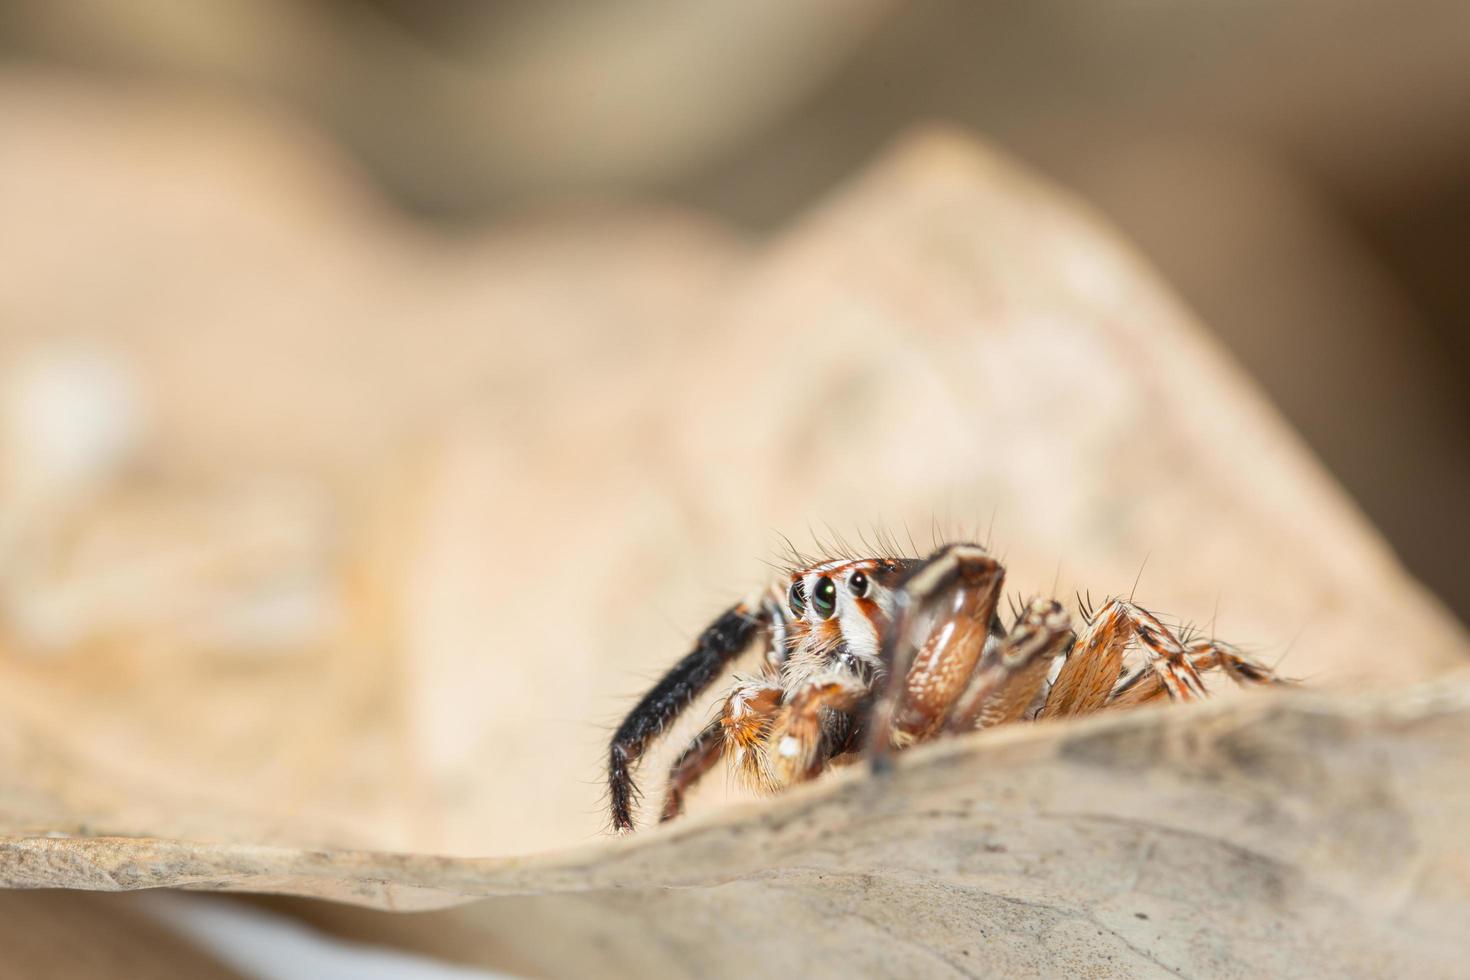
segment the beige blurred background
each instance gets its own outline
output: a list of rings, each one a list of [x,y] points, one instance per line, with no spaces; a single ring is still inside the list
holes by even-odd
[[[112,89],[155,88],[198,103],[287,116],[351,158],[391,206],[413,213],[426,236],[452,236],[538,205],[579,196],[639,197],[694,205],[752,236],[777,228],[917,119],[960,121],[1082,194],[1126,232],[1268,392],[1418,574],[1463,615],[1470,611],[1470,525],[1462,511],[1470,492],[1470,296],[1463,267],[1470,241],[1470,9],[1439,0],[1169,4],[1137,0],[1084,4],[1055,0],[1024,4],[874,0],[840,4],[481,3],[462,0],[331,2],[224,0],[112,3],[64,1],[0,6],[0,53],[11,74],[6,93],[24,89],[23,71]]]
[[[1201,621],[1225,605],[1222,629],[1279,656],[1303,630],[1314,670],[1353,637],[1408,635],[1390,613],[1427,619],[1424,636],[1451,635],[1427,605],[1364,597],[1365,583],[1399,582],[1370,539],[1322,540],[1353,517],[1269,438],[1254,498],[1254,434],[1273,429],[1147,278],[1052,212],[1073,213],[987,157],[940,142],[888,160],[894,141],[931,119],[953,123],[1070,190],[1123,234],[1256,381],[1417,574],[1463,617],[1470,609],[1466,371],[1470,369],[1470,295],[1462,281],[1470,167],[1470,8],[1457,3],[994,3],[694,4],[164,1],[0,5],[0,608],[6,719],[5,746],[57,780],[10,787],[5,811],[154,832],[163,800],[175,836],[495,853],[548,849],[597,835],[599,762],[608,725],[715,610],[760,580],[777,531],[872,521],[996,528],[1019,587],[1123,589],[1151,553],[1147,595]],[[1132,476],[1102,451],[1188,398],[1194,377],[1138,378],[1136,367],[1201,371],[1199,418],[1144,444]],[[1439,639],[1377,670],[1352,657],[1327,685],[1427,676],[1454,656]],[[1034,205],[1039,227],[965,228],[965,214],[1025,214]],[[1137,299],[1137,323],[1105,317],[1118,297]],[[1077,393],[1091,370],[1108,372],[1090,404]],[[1154,352],[1107,344],[1154,335]]]

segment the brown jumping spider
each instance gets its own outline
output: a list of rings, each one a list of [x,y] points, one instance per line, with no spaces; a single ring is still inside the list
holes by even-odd
[[[1074,634],[1070,615],[1053,600],[1036,598],[1015,612],[1008,630],[996,612],[1005,569],[978,544],[948,544],[924,559],[900,557],[798,560],[787,581],[729,609],[704,631],[695,645],[636,705],[612,736],[608,774],[612,823],[617,832],[631,831],[637,791],[631,769],[651,740],[713,683],[728,665],[763,633],[760,677],[738,678],[718,717],[703,729],[672,765],[661,814],[663,822],[681,814],[685,792],[724,756],[748,783],[770,793],[812,778],[828,767],[865,754],[881,769],[892,751],[938,737],[1032,718],[1065,718],[1167,698],[1184,702],[1207,696],[1200,674],[1216,669],[1245,685],[1281,683],[1271,671],[1214,639],[1179,637],[1131,599],[1111,598],[1095,611],[1079,602],[1083,630]]]

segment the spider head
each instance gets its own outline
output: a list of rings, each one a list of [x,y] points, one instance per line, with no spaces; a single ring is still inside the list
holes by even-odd
[[[788,665],[807,671],[835,665],[878,667],[881,638],[892,615],[894,591],[913,561],[871,558],[834,560],[791,573],[783,600],[791,618],[788,627]]]

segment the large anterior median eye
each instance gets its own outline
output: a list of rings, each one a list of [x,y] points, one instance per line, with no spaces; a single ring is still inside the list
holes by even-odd
[[[798,618],[802,617],[805,609],[805,592],[803,582],[799,579],[791,584],[788,599],[792,615]]]
[[[812,605],[816,612],[824,619],[830,618],[835,610],[836,588],[831,578],[824,576],[818,580],[812,595]]]

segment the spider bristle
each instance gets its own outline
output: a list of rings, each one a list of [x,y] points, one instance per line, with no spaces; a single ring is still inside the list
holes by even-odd
[[[1084,623],[1089,627],[1093,624],[1095,617],[1095,610],[1090,594],[1090,589],[1086,592],[1080,592],[1076,593],[1076,602],[1079,613]]]
[[[808,536],[816,547],[817,563],[826,559],[828,550],[821,540],[815,528],[809,520],[807,526],[807,530]]]
[[[902,528],[910,546],[905,547],[893,531],[878,522],[853,530],[854,538],[824,521],[820,528],[809,522],[807,529],[814,551],[804,550],[796,545],[788,535],[773,529],[772,533],[779,539],[774,558],[764,563],[784,575],[796,574],[828,562],[875,559],[901,562],[919,559],[923,553],[917,546],[907,525]]]
[[[796,555],[796,549],[794,544],[788,536],[777,529],[774,533],[780,538],[785,549],[785,553],[789,558],[794,559]]]
[[[891,556],[891,550],[887,539],[885,530],[881,524],[874,524],[871,529],[873,534],[873,552],[877,557],[887,558]]]
[[[909,525],[905,521],[904,529],[912,554],[915,558],[919,557],[923,553],[916,543]]]
[[[777,533],[785,545],[787,558],[787,565],[783,570],[787,575],[794,574],[819,563],[817,558],[801,551],[787,535],[778,531]]]
[[[771,559],[761,558],[757,559],[762,564],[779,575],[789,574],[790,570],[790,565],[789,560],[782,560],[778,558]]]
[[[852,559],[860,556],[860,553],[852,547],[848,540],[844,537],[840,531],[829,524],[825,524],[826,528],[831,539],[836,545],[839,550],[842,557]]]
[[[1023,614],[1024,608],[1022,596],[1020,592],[1016,592],[1007,596],[1007,598],[1013,626],[1021,620]]]
[[[843,555],[841,550],[834,538],[823,539],[820,534],[812,531],[813,541],[817,547],[818,555],[818,562],[822,563],[841,559]],[[831,530],[829,524],[826,529]]]
[[[1129,602],[1133,601],[1138,586],[1141,580],[1148,563],[1151,553],[1146,553],[1141,563],[1128,597]]]
[[[892,558],[897,559],[902,558],[904,554],[903,548],[894,532],[890,529],[887,533],[887,542],[886,551]],[[905,529],[907,534],[907,526],[905,523]]]

